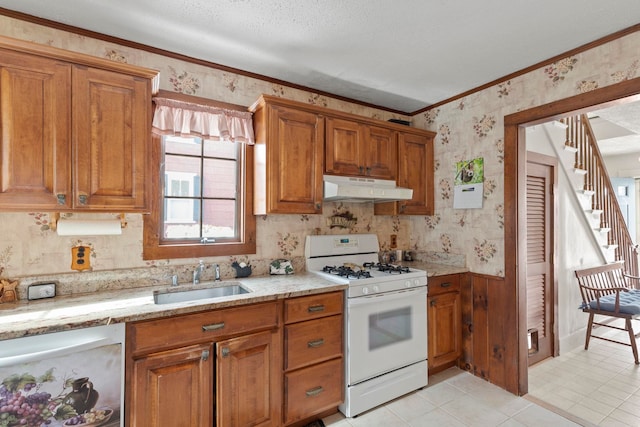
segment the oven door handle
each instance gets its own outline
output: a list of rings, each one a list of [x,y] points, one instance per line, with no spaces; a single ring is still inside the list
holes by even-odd
[[[366,304],[373,302],[372,300],[384,297],[385,301],[390,301],[409,298],[418,297],[422,295],[426,297],[427,293],[427,286],[419,286],[421,287],[397,291],[377,294],[369,295],[360,297],[350,298],[348,300],[348,306],[356,306]],[[426,305],[426,299],[425,302]]]

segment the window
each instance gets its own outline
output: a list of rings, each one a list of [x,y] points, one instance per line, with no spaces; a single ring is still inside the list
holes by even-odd
[[[162,259],[246,254],[255,253],[255,218],[252,212],[253,146],[220,138],[212,138],[200,135],[179,136],[173,135],[160,135],[154,133],[152,158],[154,187],[151,214],[145,215],[144,228],[144,259]]]

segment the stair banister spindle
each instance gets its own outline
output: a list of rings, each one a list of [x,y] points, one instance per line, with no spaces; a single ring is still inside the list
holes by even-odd
[[[631,238],[619,205],[609,176],[603,162],[601,154],[587,116],[582,115],[568,118],[567,122],[570,126],[573,143],[578,145],[576,164],[580,163],[587,172],[585,176],[585,189],[594,191],[593,201],[594,209],[600,209],[604,212],[601,216],[601,226],[612,229],[607,238],[609,245],[616,245],[615,254],[615,260],[624,260],[626,272],[631,275],[638,276],[638,249]]]

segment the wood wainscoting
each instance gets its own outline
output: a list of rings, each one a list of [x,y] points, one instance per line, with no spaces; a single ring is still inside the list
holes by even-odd
[[[516,306],[514,289],[509,289],[510,285],[501,277],[471,273],[467,273],[461,284],[462,327],[463,331],[462,342],[463,354],[458,362],[460,368],[503,388],[512,393],[518,394],[518,335]]]

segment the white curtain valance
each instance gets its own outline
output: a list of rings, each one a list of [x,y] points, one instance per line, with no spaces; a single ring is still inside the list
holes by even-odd
[[[154,133],[186,136],[191,135],[196,135],[211,139],[245,143],[250,145],[254,145],[254,137],[251,113],[198,104],[161,97],[154,97],[153,100],[156,105],[152,124]]]

